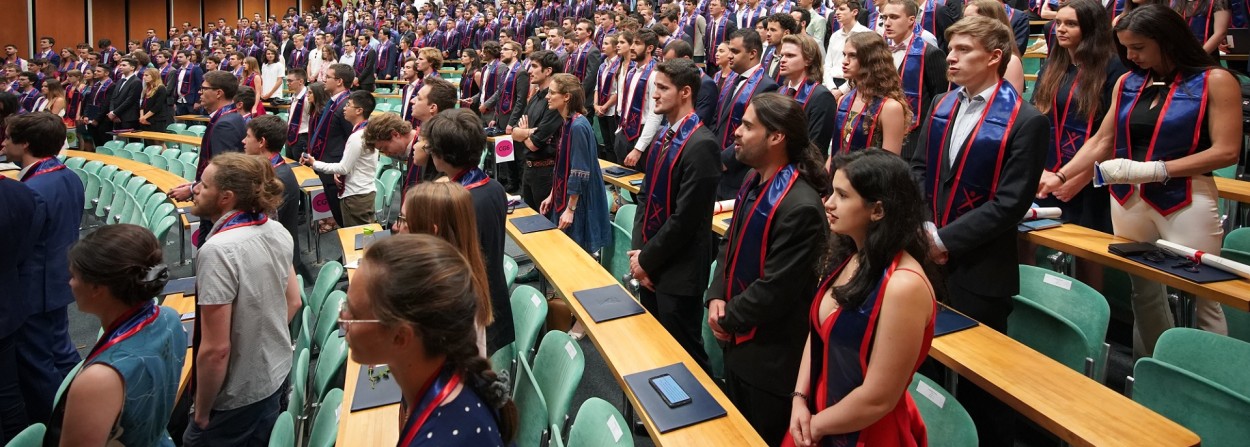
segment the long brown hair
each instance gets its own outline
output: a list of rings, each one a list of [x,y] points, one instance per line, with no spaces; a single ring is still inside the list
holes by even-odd
[[[463,315],[479,311],[480,294],[476,293],[475,280],[469,279],[471,268],[461,250],[436,236],[401,234],[377,242],[366,250],[362,263],[370,266],[372,279],[366,287],[371,298],[372,309],[382,324],[389,326],[408,325],[420,336],[427,356],[445,356],[446,364],[466,375],[464,383],[492,408],[498,410],[499,433],[505,442],[509,442],[515,433],[518,419],[516,406],[511,400],[506,378],[502,379],[493,371],[489,362],[479,354],[473,325]]]
[[[875,33],[852,33],[844,44],[855,48],[859,65],[859,70],[851,81],[851,85],[859,92],[870,98],[887,98],[895,100],[904,110],[904,123],[911,123],[913,112],[910,108],[902,90],[900,77],[893,64],[893,57],[883,37]]]
[[[1101,112],[1107,66],[1116,49],[1112,36],[1112,31],[1106,24],[1105,8],[1096,0],[1073,0],[1061,5],[1060,9],[1072,8],[1076,14],[1081,36],[1081,41],[1073,52],[1060,47],[1053,48],[1049,53],[1046,65],[1048,68],[1038,81],[1032,102],[1040,112],[1047,113],[1054,105],[1054,100],[1060,85],[1065,79],[1067,66],[1075,63],[1078,67],[1076,78],[1078,112],[1083,116],[1088,117]]]
[[[470,193],[461,185],[450,182],[422,182],[411,188],[405,196],[404,201],[405,216],[410,233],[419,234],[433,234],[449,242],[460,250],[471,267],[475,292],[478,297],[478,307],[475,320],[483,329],[492,323],[493,317],[484,260],[478,236],[476,216]]]
[[[581,81],[571,74],[565,73],[558,73],[552,76],[551,88],[548,93],[566,94],[569,98],[565,106],[570,117],[575,113],[585,114],[584,99],[583,91],[581,85]]]

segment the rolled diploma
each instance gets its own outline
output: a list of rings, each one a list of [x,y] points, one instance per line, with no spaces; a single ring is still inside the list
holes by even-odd
[[[714,206],[714,214],[716,214],[733,211],[737,199],[730,199],[716,202]]]
[[[1023,220],[1053,219],[1061,217],[1062,213],[1061,208],[1055,207],[1039,207],[1037,208],[1030,208],[1025,214]]]
[[[1210,266],[1231,273],[1235,274],[1243,278],[1250,279],[1250,266],[1234,261],[1214,255],[1209,254],[1178,244],[1161,239],[1156,241],[1156,245],[1178,255],[1180,255],[1205,265]]]

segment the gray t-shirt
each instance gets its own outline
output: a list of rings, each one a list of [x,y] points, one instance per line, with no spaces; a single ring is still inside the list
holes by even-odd
[[[288,323],[285,289],[292,264],[293,241],[290,235],[276,219],[270,219],[264,224],[234,228],[211,236],[196,256],[197,300],[198,305],[232,305],[231,350],[226,377],[215,403],[214,410],[231,410],[260,401],[276,392],[290,371],[292,352]]]

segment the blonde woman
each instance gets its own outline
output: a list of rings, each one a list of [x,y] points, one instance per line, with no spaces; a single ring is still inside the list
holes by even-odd
[[[250,87],[256,92],[262,92],[264,83],[260,65],[256,58],[248,56],[242,61],[243,69],[243,74],[240,85]],[[252,115],[257,116],[264,114],[264,110],[262,102],[258,98],[251,111]]]
[[[147,68],[142,73],[145,89],[140,96],[140,115],[139,119],[140,129],[146,131],[165,132],[170,120],[170,110],[167,100],[168,93],[164,86],[158,70],[154,68]]]

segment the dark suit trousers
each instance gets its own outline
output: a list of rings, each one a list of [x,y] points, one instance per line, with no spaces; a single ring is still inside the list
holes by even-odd
[[[615,132],[618,126],[618,116],[606,116],[598,115],[595,117],[601,130],[601,135],[603,139],[603,150],[599,151],[600,157],[619,164],[621,160],[616,158],[615,149]]]
[[[318,176],[322,183],[327,200],[327,202],[330,207],[333,218],[338,226],[343,227],[344,225],[343,217],[341,208],[338,188],[335,182],[333,174],[326,174],[318,173]]]
[[[303,133],[298,135],[296,142],[290,145],[287,145],[285,149],[286,157],[290,158],[294,160],[299,160],[299,155],[306,151],[308,139],[308,133]]]
[[[788,430],[792,405],[790,396],[780,396],[754,386],[735,376],[733,368],[726,367],[724,371],[725,379],[725,391],[731,401],[768,445],[773,446],[780,445],[783,438]],[[725,351],[726,356],[731,355],[732,347]]]
[[[192,114],[193,112],[193,104],[189,102],[185,103],[175,103],[175,112],[177,116]]]
[[[626,158],[634,148],[638,139],[629,140],[622,132],[614,136],[614,150],[617,162],[623,166]],[[645,172],[645,166],[646,154],[644,153],[639,159],[635,166],[627,167],[640,172]],[[659,138],[663,136],[657,134],[655,138]]]
[[[48,423],[52,412],[51,405],[55,394],[64,378],[81,359],[68,334],[68,321],[67,306],[58,309],[30,315],[15,335],[17,346],[17,366],[22,390],[30,423]]]
[[[703,313],[702,296],[698,295],[691,296],[670,294],[654,292],[645,288],[641,288],[638,295],[641,303],[645,309],[656,317],[661,324],[694,359],[705,371],[709,371],[707,355],[702,346],[702,329]]]
[[[0,365],[11,365],[4,367],[0,367],[0,443],[6,443],[29,425],[26,414],[25,401],[19,382],[20,375],[17,368],[10,366],[17,364],[16,335],[0,337]]]

